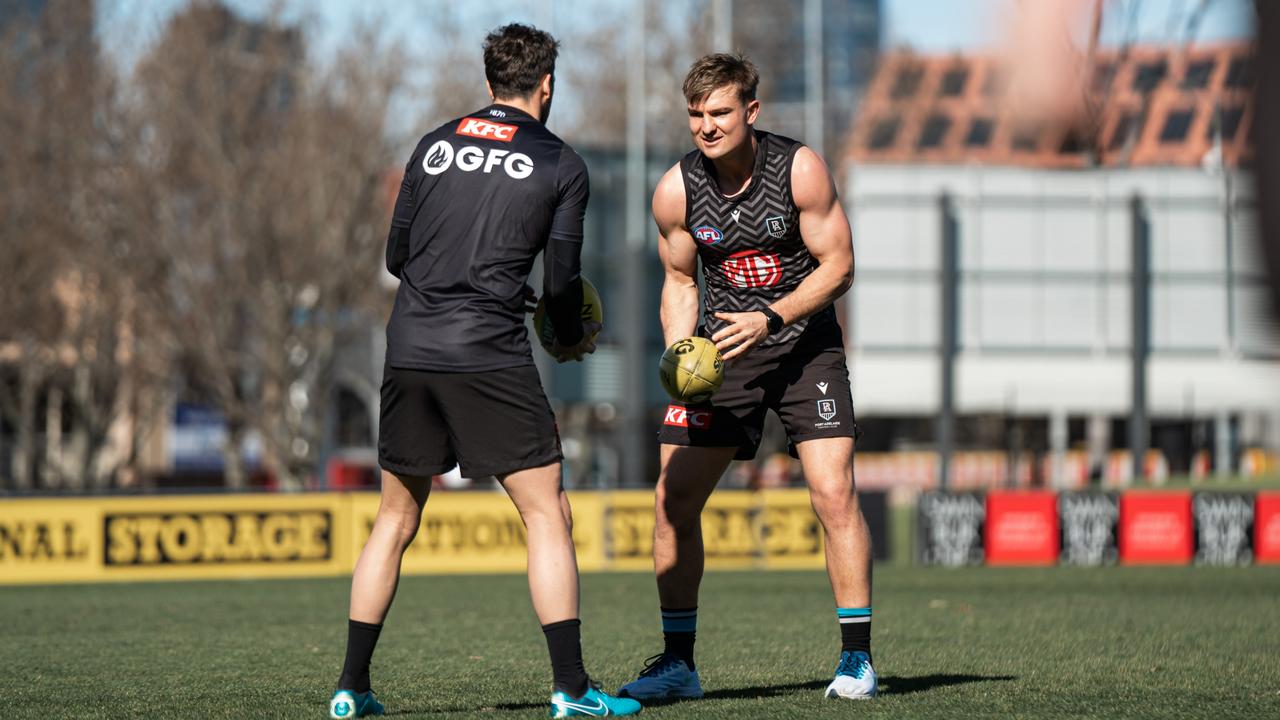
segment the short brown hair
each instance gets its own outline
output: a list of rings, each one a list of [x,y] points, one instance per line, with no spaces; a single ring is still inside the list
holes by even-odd
[[[704,56],[696,61],[689,70],[683,84],[683,92],[687,101],[691,105],[702,101],[713,92],[720,88],[731,85],[735,87],[741,100],[744,104],[756,99],[759,74],[755,65],[742,54],[715,53]]]
[[[498,28],[487,35],[483,47],[485,74],[495,98],[524,98],[535,90],[543,77],[554,72],[559,44],[549,33],[527,25],[513,23]]]

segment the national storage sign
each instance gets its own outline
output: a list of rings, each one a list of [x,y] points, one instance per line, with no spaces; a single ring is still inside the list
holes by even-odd
[[[281,495],[199,495],[127,498],[57,499],[0,499],[0,585],[31,583],[327,576],[349,575],[370,532],[379,505],[376,493],[320,493]],[[811,509],[806,489],[715,493],[703,514],[703,530],[709,568],[824,568],[821,529]],[[468,573],[525,572],[527,544],[524,526],[509,499],[500,492],[435,493],[431,498],[417,536],[404,557],[404,573]],[[652,569],[653,492],[571,493],[578,562],[581,570]]]

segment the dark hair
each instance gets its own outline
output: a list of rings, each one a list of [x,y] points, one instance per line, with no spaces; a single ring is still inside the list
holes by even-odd
[[[683,86],[683,92],[689,105],[703,101],[713,92],[723,87],[732,85],[736,88],[739,97],[744,104],[756,99],[756,93],[760,75],[754,64],[742,54],[717,53],[704,56],[696,61],[687,73]]]
[[[543,77],[554,72],[559,43],[548,33],[527,25],[513,23],[501,27],[488,34],[483,47],[485,74],[495,98],[524,98],[535,90]]]

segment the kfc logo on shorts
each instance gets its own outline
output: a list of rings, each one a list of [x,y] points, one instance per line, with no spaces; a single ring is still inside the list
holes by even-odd
[[[831,420],[836,414],[836,403],[834,399],[817,400],[818,416],[824,420]]]
[[[770,287],[778,284],[782,275],[781,262],[778,254],[762,253],[756,249],[733,254],[723,262],[722,267],[725,276],[733,287],[742,288]]]
[[[714,227],[708,225],[704,225],[694,229],[693,234],[696,240],[705,245],[717,245],[723,241],[723,235],[721,231]]]
[[[518,128],[514,125],[494,122],[478,118],[465,118],[458,125],[455,134],[484,139],[496,140],[504,142],[511,142]]]
[[[703,410],[692,410],[676,405],[669,405],[664,420],[664,425],[676,427],[691,427],[697,429],[708,429],[711,424],[711,412]]]

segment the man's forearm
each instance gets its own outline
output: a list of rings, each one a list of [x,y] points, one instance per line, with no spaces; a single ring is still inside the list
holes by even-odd
[[[771,308],[781,316],[786,324],[791,324],[808,317],[831,304],[847,292],[852,282],[852,267],[844,264],[822,263],[789,294],[772,304]]]
[[[693,335],[697,328],[699,304],[697,284],[691,280],[687,282],[668,279],[663,285],[660,312],[665,342],[668,347],[677,340]]]

